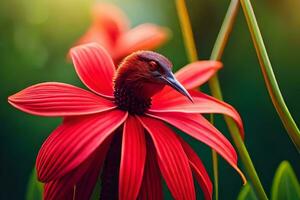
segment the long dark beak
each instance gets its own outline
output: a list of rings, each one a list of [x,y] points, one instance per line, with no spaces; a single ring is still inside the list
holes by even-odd
[[[164,76],[162,76],[163,81],[164,81],[170,86],[176,90],[180,93],[185,96],[192,102],[193,102],[193,100],[191,96],[186,89],[182,86],[180,82],[177,81],[173,73],[171,72],[170,72]]]

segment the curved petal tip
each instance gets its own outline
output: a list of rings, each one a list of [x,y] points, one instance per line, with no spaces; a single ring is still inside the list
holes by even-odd
[[[237,166],[233,168],[237,171],[241,178],[243,182],[243,185],[246,185],[247,184],[247,180],[245,176],[241,170],[237,167]]]

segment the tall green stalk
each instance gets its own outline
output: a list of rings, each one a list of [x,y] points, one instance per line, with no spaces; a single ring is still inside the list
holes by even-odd
[[[251,181],[252,181],[255,192],[258,198],[262,200],[266,200],[268,199],[263,188],[255,169],[246,147],[240,135],[239,129],[235,123],[230,117],[224,116],[227,125],[240,156],[243,163],[248,176]],[[224,49],[227,43],[228,37],[232,29],[233,24],[235,18],[237,14],[239,4],[238,0],[232,0],[218,36],[212,53],[211,58],[218,61],[221,57]],[[221,100],[223,100],[220,86],[217,74],[209,80],[209,86],[213,96]],[[184,19],[189,21],[180,20],[183,33],[188,33],[186,32],[192,33],[192,31],[188,31],[184,30],[189,28],[192,26],[187,26],[187,24],[190,24],[188,17]],[[179,7],[181,6],[185,6],[185,0],[176,0],[179,18],[182,14],[181,11],[185,9]],[[186,37],[193,38],[193,34],[182,34]],[[192,50],[190,49],[190,45],[185,44],[188,53]],[[191,41],[191,39],[185,39],[185,41]],[[194,43],[194,47],[191,49],[196,49]]]
[[[223,53],[224,50],[233,27],[239,9],[239,5],[238,0],[234,1],[231,1],[231,2],[227,11],[220,30],[213,49],[210,58],[212,60],[221,60]],[[215,188],[215,200],[219,200],[218,183],[218,162],[217,153],[214,151],[212,151],[213,168],[214,178],[214,182],[217,188]],[[213,84],[210,79],[209,83],[211,91],[213,95],[213,96],[218,97],[222,100],[222,95],[221,91],[213,90],[216,92],[213,92],[212,87]],[[218,81],[218,77],[216,73],[212,78],[213,79],[217,79]],[[213,115],[211,115],[211,122],[213,122]]]
[[[190,37],[193,36],[193,33],[191,25],[189,18],[188,11],[186,6],[185,1],[179,0],[177,1],[176,2],[176,7],[177,7],[180,24],[183,36],[184,43],[186,48],[188,57],[190,62],[193,62],[198,60],[197,50],[195,44],[194,37]],[[219,192],[218,188],[219,188],[218,167],[218,156],[216,152],[212,148],[212,156],[213,174],[214,190],[214,194],[215,200],[219,200]],[[212,113],[210,116],[211,117],[210,121],[213,125],[214,123],[214,118]]]
[[[224,116],[225,120],[230,132],[241,158],[247,173],[252,183],[257,196],[260,199],[267,199],[267,197],[256,171],[249,154],[245,145],[240,137],[240,133],[235,123],[230,117]],[[223,54],[224,49],[227,43],[228,39],[233,27],[234,22],[238,12],[239,6],[239,0],[232,0],[223,22],[221,29],[215,43],[211,56],[211,60],[220,60]],[[209,86],[211,90],[213,96],[221,100],[223,100],[222,94],[219,81],[217,74],[209,80]]]
[[[212,158],[213,170],[213,174],[214,190],[214,194],[215,200],[218,200],[219,198],[219,189],[218,191],[219,185],[219,181],[218,164],[218,155],[216,151],[212,149]],[[214,116],[212,113],[210,116],[210,121],[213,125],[214,123]]]
[[[190,37],[193,36],[193,33],[189,17],[187,8],[184,0],[176,0],[176,6],[180,23],[181,28],[183,36],[184,44],[186,48],[187,54],[188,57],[190,62],[193,62],[198,60],[197,50],[195,44],[194,37]]]
[[[256,51],[259,61],[266,85],[270,96],[274,106],[288,134],[295,145],[298,151],[300,151],[300,132],[286,105],[276,80],[275,76],[273,72],[272,66],[267,53],[263,40],[261,33],[259,29],[253,9],[250,0],[240,0],[248,25],[252,38]]]

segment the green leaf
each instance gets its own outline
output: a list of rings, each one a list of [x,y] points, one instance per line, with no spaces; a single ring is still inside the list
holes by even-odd
[[[28,200],[42,200],[43,198],[43,184],[38,181],[37,178],[36,174],[36,170],[34,169],[31,174],[28,182],[26,198]]]
[[[300,199],[300,186],[296,176],[291,166],[288,161],[283,161],[279,166],[275,174],[273,182],[271,194],[272,200],[293,200]]]
[[[100,179],[97,180],[99,181],[97,181],[93,191],[92,195],[90,199],[93,200],[99,200],[101,191],[101,186]]]
[[[256,197],[251,185],[248,183],[244,186],[243,186],[238,196],[237,200],[258,200],[258,198]]]

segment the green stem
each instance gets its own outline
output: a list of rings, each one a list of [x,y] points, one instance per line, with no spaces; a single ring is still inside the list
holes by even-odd
[[[181,30],[182,30],[184,43],[186,48],[190,63],[198,60],[198,57],[194,39],[191,24],[189,18],[188,11],[184,0],[176,0],[176,5],[180,22]],[[212,148],[212,156],[213,172],[214,192],[215,200],[218,200],[219,194],[219,189],[218,191],[219,186],[218,169],[218,156],[216,152]],[[214,118],[212,113],[210,116],[210,121],[213,125],[214,123]]]
[[[239,129],[235,123],[230,117],[224,116],[227,125],[232,137],[240,156],[245,168],[246,172],[253,184],[254,189],[258,198],[262,200],[267,200],[267,197],[257,174],[253,164],[246,147],[240,135]],[[227,13],[225,17],[219,34],[212,52],[211,58],[215,60],[220,60],[227,42],[229,34],[230,34],[238,11],[239,4],[238,0],[232,0]],[[209,80],[209,86],[213,96],[221,100],[223,100],[220,86],[218,76],[216,75]],[[177,4],[177,6],[185,4],[184,0],[176,0],[182,2]],[[184,33],[184,37],[193,37],[193,34],[185,35]],[[182,24],[181,27],[183,29],[189,27]],[[187,51],[190,52],[189,47],[187,44],[186,47]],[[178,8],[178,12],[183,9]],[[189,32],[184,30],[182,32]],[[183,20],[180,20],[183,24]],[[179,12],[179,16],[181,15]]]
[[[288,134],[295,145],[298,151],[300,151],[300,132],[286,105],[276,80],[275,76],[273,72],[272,66],[267,53],[263,40],[261,33],[259,29],[253,9],[250,0],[240,0],[248,25],[252,38],[256,51],[259,61],[266,85],[270,96],[274,106]]]
[[[216,151],[212,150],[212,154],[213,170],[213,175],[214,179],[213,177],[214,187],[214,192],[215,200],[218,200],[219,198],[219,190],[218,192],[219,184],[218,169],[218,156]]]
[[[230,117],[224,116],[225,120],[230,132],[241,158],[248,176],[252,183],[253,183],[253,187],[258,198],[262,200],[268,199],[256,171],[250,156],[244,143],[240,135],[240,132],[234,121]],[[215,43],[211,56],[211,60],[220,60],[223,54],[224,49],[227,43],[228,39],[233,27],[239,8],[239,0],[232,0],[229,7],[225,17],[220,31]],[[209,80],[209,86],[212,92],[213,96],[221,100],[223,100],[222,94],[219,81],[217,74]]]
[[[181,28],[183,36],[184,44],[186,48],[188,57],[190,62],[193,62],[198,60],[197,52],[193,35],[193,33],[189,17],[188,12],[186,5],[185,0],[176,0],[176,6],[180,23]]]
[[[219,198],[219,190],[218,192],[219,184],[218,167],[218,156],[216,151],[212,149],[212,156],[213,170],[213,174],[214,190],[214,194],[215,200],[218,200]],[[213,125],[214,123],[214,116],[212,113],[210,116],[210,121]]]
[[[227,42],[232,31],[238,12],[239,8],[239,4],[238,0],[231,0],[231,2],[229,6],[224,19],[218,35],[213,48],[210,59],[213,60],[221,60],[224,50],[227,44]]]

